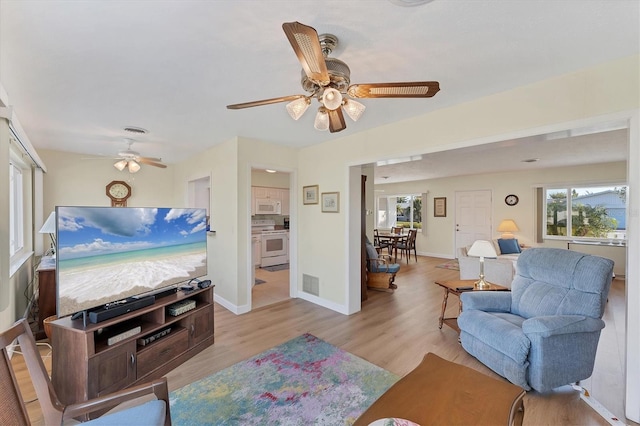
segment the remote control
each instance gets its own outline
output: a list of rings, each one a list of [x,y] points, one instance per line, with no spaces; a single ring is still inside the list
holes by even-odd
[[[472,286],[464,286],[462,287],[456,287],[456,290],[459,291],[473,290],[475,288]]]

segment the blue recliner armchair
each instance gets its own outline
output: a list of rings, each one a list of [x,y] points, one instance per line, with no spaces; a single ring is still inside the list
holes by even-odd
[[[605,325],[602,319],[611,283],[614,261],[568,250],[548,248],[532,248],[524,251],[517,261],[517,272],[509,292],[474,291],[462,294],[463,311],[458,318],[461,342],[464,349],[498,374],[527,390],[533,389],[542,392],[588,378],[592,375],[597,347],[601,331]]]

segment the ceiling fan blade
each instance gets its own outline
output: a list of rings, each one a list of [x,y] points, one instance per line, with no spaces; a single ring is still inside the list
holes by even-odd
[[[304,95],[292,95],[288,96],[268,99],[243,103],[237,104],[227,105],[227,109],[241,109],[277,103],[291,101],[304,97]]]
[[[162,160],[161,158],[147,157],[136,156],[136,161],[141,162],[146,161],[157,162],[161,162]]]
[[[350,96],[356,98],[424,98],[434,96],[440,89],[438,81],[424,81],[422,82],[379,83],[369,84],[356,84],[349,86],[347,93]]]
[[[308,78],[315,83],[323,87],[329,84],[330,80],[318,35],[315,29],[298,22],[292,22],[282,24],[283,29],[299,60]]]
[[[166,168],[167,167],[166,165],[155,161],[151,161],[150,159],[144,158],[141,158],[137,159],[137,162],[148,165],[162,168]]]
[[[328,110],[329,122],[329,129],[331,133],[338,132],[344,130],[346,126],[343,113],[341,108],[338,108],[334,110]]]

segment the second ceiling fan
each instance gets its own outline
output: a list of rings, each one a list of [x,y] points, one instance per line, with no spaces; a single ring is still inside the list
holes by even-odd
[[[318,35],[315,29],[298,22],[282,24],[283,29],[303,68],[302,87],[309,95],[293,95],[237,104],[227,105],[227,109],[241,109],[283,102],[289,102],[286,107],[293,119],[298,120],[310,105],[314,97],[321,103],[316,116],[314,126],[317,130],[328,130],[333,133],[346,129],[343,110],[356,122],[366,107],[352,98],[425,98],[434,96],[439,90],[439,83],[435,81],[359,84],[350,85],[350,69],[343,61],[328,56],[337,45],[338,39],[334,35],[326,34]]]

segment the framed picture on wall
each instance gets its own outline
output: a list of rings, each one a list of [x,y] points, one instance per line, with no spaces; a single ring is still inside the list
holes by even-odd
[[[434,217],[446,217],[446,197],[435,197],[434,200]]]
[[[319,201],[318,196],[319,186],[317,185],[313,185],[311,186],[304,186],[303,189],[303,204],[318,204]]]
[[[328,192],[326,193],[322,193],[322,212],[332,212],[339,213],[339,192]]]

